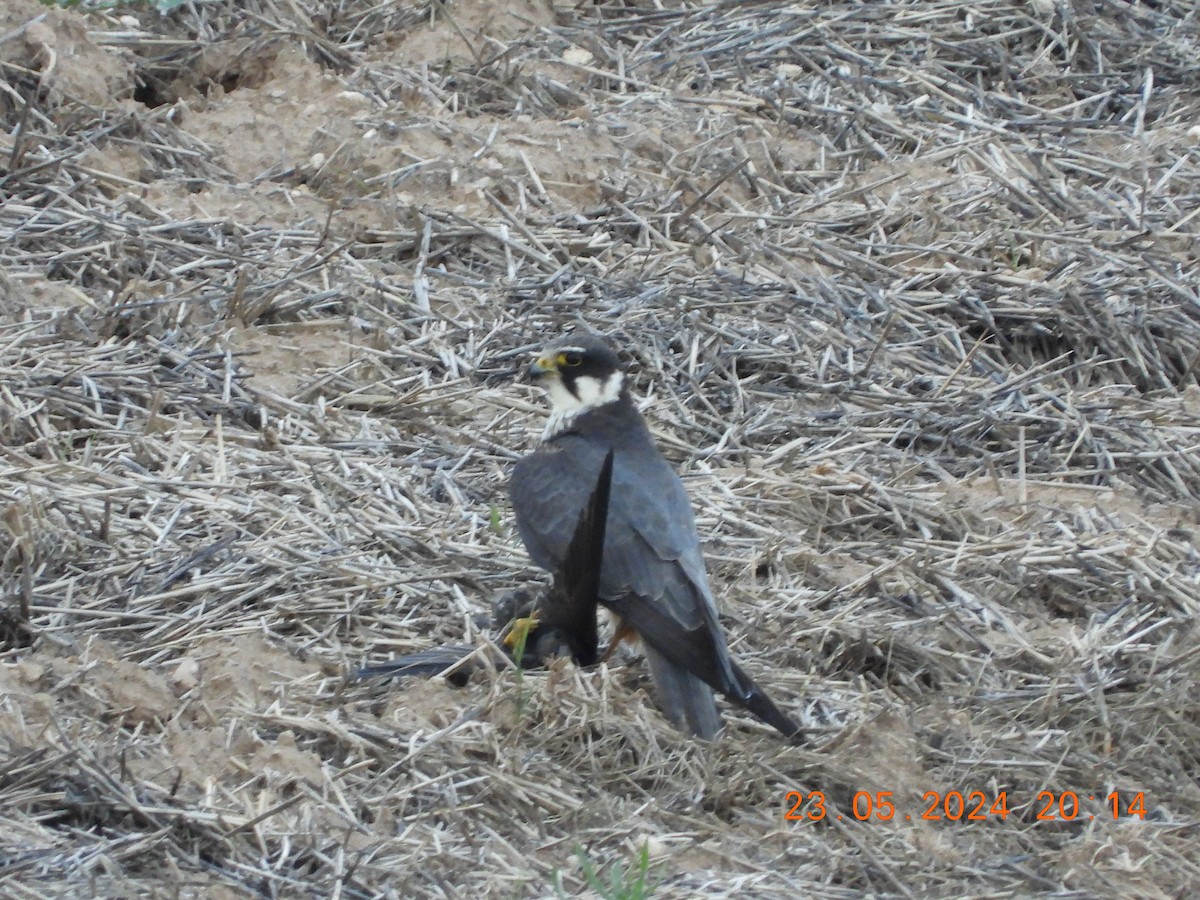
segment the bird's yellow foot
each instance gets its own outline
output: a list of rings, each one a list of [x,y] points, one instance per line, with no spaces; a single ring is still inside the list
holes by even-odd
[[[529,636],[538,627],[539,611],[535,609],[527,616],[514,619],[508,632],[504,638],[504,645],[510,649],[519,663]]]

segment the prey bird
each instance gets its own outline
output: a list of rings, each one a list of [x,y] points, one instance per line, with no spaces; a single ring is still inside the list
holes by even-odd
[[[540,448],[517,462],[509,485],[518,531],[534,564],[556,574],[571,554],[572,539],[603,468],[611,466],[602,560],[594,593],[595,601],[615,614],[619,622],[611,650],[625,637],[640,636],[662,710],[677,726],[710,741],[722,727],[714,689],[790,738],[800,738],[800,729],[730,657],[708,582],[690,503],[681,480],[659,452],[628,391],[623,367],[615,350],[599,335],[575,334],[549,344],[530,367],[529,374],[549,395],[551,412]],[[570,633],[583,633],[587,590],[575,593],[577,605],[569,611]],[[595,640],[584,635],[584,645]]]
[[[611,451],[604,458],[594,486],[580,512],[563,557],[548,588],[534,593],[523,589],[505,594],[494,606],[494,625],[505,633],[502,647],[519,667],[527,669],[543,665],[558,657],[569,657],[582,666],[594,665],[600,657],[597,618],[599,583],[607,520],[613,462]],[[382,663],[360,668],[353,674],[356,680],[377,677],[429,677],[441,674],[458,687],[466,684],[472,670],[483,664],[476,656],[476,646],[455,644],[404,655]]]

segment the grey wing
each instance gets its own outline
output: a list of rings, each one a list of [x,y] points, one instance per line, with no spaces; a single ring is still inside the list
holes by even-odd
[[[717,614],[708,586],[689,500],[677,475],[657,453],[636,458],[618,452],[614,459],[600,594],[605,600],[631,594],[659,603],[687,631],[715,623]],[[568,435],[555,441],[554,449],[538,451],[521,459],[514,468],[510,488],[518,531],[535,565],[555,572],[564,558],[576,523],[603,464],[608,449],[578,436]]]
[[[655,601],[686,630],[716,626],[717,610],[708,587],[701,550],[688,497],[678,476],[660,455],[654,454],[631,462],[628,457],[619,457],[614,468],[610,504],[610,532],[605,548],[606,564],[601,583],[601,596],[613,598],[630,593]]]

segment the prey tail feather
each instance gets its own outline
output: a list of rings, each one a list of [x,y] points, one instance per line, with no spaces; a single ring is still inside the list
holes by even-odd
[[[593,665],[598,659],[598,634],[596,617],[600,575],[606,533],[614,455],[610,449],[601,466],[596,485],[582,509],[564,557],[554,574],[554,585],[540,607],[542,631],[557,634],[569,649],[571,655],[579,665]]]
[[[378,677],[432,677],[462,665],[478,648],[473,645],[448,645],[398,657],[384,663],[362,667],[353,673],[352,680],[362,680]]]
[[[600,577],[607,526],[614,458],[614,452],[609,448],[601,467],[596,485],[585,506],[568,547],[567,558],[575,557],[578,561],[566,587],[577,604],[586,606],[594,622],[598,597]]]
[[[712,690],[704,681],[677,665],[647,643],[644,649],[660,704],[668,717],[679,727],[705,740],[713,740],[723,725]]]

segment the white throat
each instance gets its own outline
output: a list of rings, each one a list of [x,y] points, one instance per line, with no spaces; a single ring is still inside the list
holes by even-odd
[[[543,435],[543,440],[549,439],[569,427],[577,416],[583,413],[619,400],[625,376],[619,371],[615,371],[602,381],[592,376],[580,376],[573,382],[577,395],[568,390],[560,376],[552,375],[546,379],[546,387],[551,403],[551,413]]]

